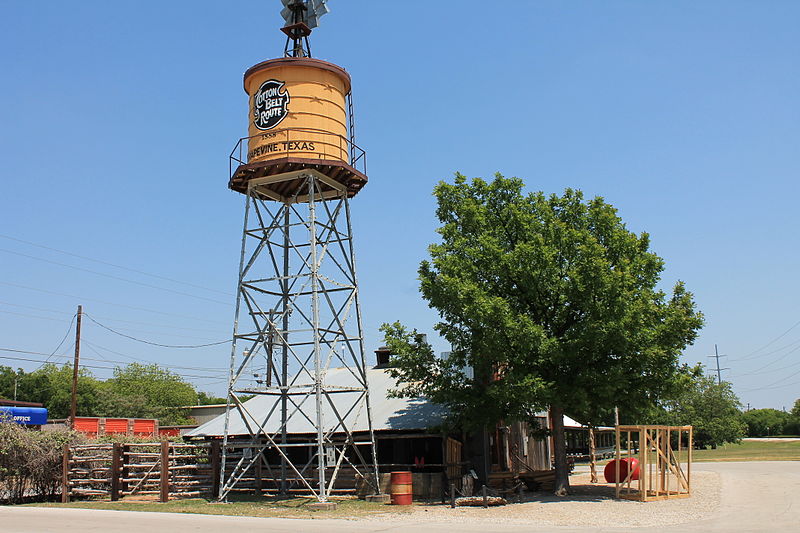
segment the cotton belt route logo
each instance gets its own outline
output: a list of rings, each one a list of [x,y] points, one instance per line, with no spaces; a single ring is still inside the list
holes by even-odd
[[[268,130],[273,128],[281,122],[288,114],[288,106],[290,99],[289,93],[285,88],[285,82],[271,79],[264,82],[253,96],[253,123],[259,130]]]

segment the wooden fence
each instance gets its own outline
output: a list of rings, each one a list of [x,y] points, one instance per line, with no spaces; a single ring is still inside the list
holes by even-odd
[[[219,489],[219,468],[220,448],[219,443],[201,444],[187,444],[164,441],[152,443],[124,443],[65,446],[63,460],[62,503],[74,498],[84,497],[107,498],[114,502],[124,496],[143,495],[158,496],[159,501],[165,502],[171,499],[190,497],[213,497]]]
[[[164,442],[96,444],[65,446],[63,458],[62,502],[80,498],[92,498],[116,501],[123,497],[138,496],[155,497],[162,502],[180,498],[196,497],[215,498],[220,491],[221,443],[217,441],[195,444]],[[309,490],[296,473],[288,469],[286,487],[281,487],[280,464],[270,465],[262,455],[247,472],[241,475],[231,492],[260,495],[277,494],[284,488],[286,493],[295,495],[308,494]],[[332,494],[365,496],[375,491],[353,467],[343,466],[338,469],[335,486],[329,489]],[[414,473],[414,494],[416,499],[438,499],[443,492],[443,471],[424,473]],[[239,460],[248,461],[252,454],[252,445],[233,443],[228,446],[225,479],[232,475]],[[446,469],[461,478],[462,463],[428,464],[426,468]],[[384,464],[379,466],[381,471],[410,470],[417,465]],[[314,480],[318,477],[316,469],[312,464],[301,470],[305,479]],[[380,481],[384,493],[389,489],[389,473],[382,473]],[[460,443],[453,441],[451,445],[454,458],[460,456]],[[326,473],[329,480],[335,467],[329,467]],[[316,483],[311,481],[312,487],[316,488]]]

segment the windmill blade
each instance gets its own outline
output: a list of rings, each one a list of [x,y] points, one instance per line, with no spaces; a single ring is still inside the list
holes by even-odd
[[[295,0],[281,0],[284,7],[280,13],[286,24],[288,25],[293,23],[293,10],[287,6],[291,4],[295,3]]]
[[[327,0],[310,0],[307,4],[309,9],[307,11],[309,20],[308,24],[310,28],[314,28],[318,26],[318,19],[330,11],[326,4]]]
[[[306,7],[301,11],[301,22],[305,23],[308,27],[313,29],[319,25],[319,18],[330,11],[326,4],[328,0],[306,0],[302,2],[298,2],[298,0],[281,0],[284,7],[281,11],[281,15],[285,21],[287,25],[295,23],[294,16],[294,10],[291,6],[301,3]]]

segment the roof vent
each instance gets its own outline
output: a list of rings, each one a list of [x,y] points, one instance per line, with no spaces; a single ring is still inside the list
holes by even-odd
[[[389,366],[390,357],[391,353],[388,347],[382,346],[375,351],[376,357],[376,368],[385,368]]]

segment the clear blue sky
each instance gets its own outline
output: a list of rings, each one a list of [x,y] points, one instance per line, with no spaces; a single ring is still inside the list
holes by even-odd
[[[616,206],[631,230],[650,232],[654,250],[666,259],[665,288],[681,278],[694,293],[708,323],[684,360],[706,362],[718,343],[728,378],[746,405],[789,409],[800,392],[800,301],[797,203],[800,145],[799,3],[790,1],[516,2],[503,14],[494,2],[363,1],[330,0],[331,11],[311,37],[314,56],[343,65],[352,74],[357,118],[357,143],[367,151],[370,182],[352,203],[368,351],[380,345],[378,325],[395,319],[429,332],[437,317],[417,295],[416,268],[436,234],[431,188],[456,172],[489,178],[496,172],[524,179],[529,189],[557,193],[570,186],[603,197]],[[240,75],[254,63],[283,54],[278,0],[239,2],[4,2],[0,30],[0,217],[0,348],[50,354],[65,334],[78,303],[96,320],[129,335],[166,344],[200,344],[230,338],[243,206],[242,198],[227,189],[228,152],[246,131],[246,102]],[[103,368],[132,357],[177,367],[203,389],[222,394],[229,354],[226,346],[184,350],[150,347],[115,335],[86,320],[84,362]],[[0,363],[32,370],[38,362],[0,359]],[[69,337],[52,359],[65,362],[72,341]],[[4,351],[0,356],[41,359],[45,356]],[[26,244],[20,240],[97,260],[93,261]],[[189,283],[201,288],[122,269],[114,265]],[[97,376],[108,377],[109,369],[95,368]]]

